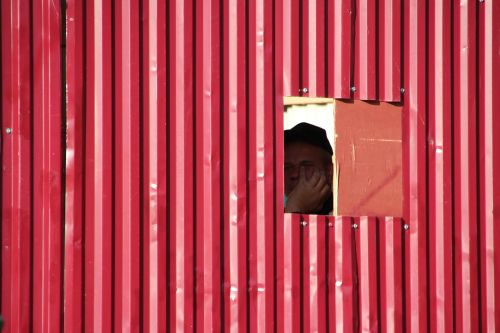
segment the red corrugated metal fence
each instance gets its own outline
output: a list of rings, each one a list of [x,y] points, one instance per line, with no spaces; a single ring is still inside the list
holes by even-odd
[[[170,0],[85,0],[9,0],[0,4],[1,178],[1,232],[0,311],[5,321],[5,332],[218,331],[275,331],[492,332],[500,330],[500,60],[500,2],[493,0],[436,1],[414,0]],[[283,95],[315,96],[401,103],[403,107],[404,216],[400,218],[300,216],[283,213]]]

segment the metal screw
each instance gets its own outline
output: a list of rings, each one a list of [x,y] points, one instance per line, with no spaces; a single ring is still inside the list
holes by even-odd
[[[403,88],[400,89],[401,94],[404,94],[405,93],[405,89]]]
[[[405,229],[403,230],[408,230],[409,229],[409,225],[408,224],[404,224],[403,228]]]
[[[307,222],[306,221],[302,221],[301,223],[300,221],[300,225],[304,227],[308,226],[307,225]]]
[[[6,134],[11,134],[12,133],[12,129],[10,128],[6,128],[5,132],[6,130]]]
[[[355,223],[351,226],[355,229],[359,228],[358,227],[358,224]]]
[[[352,91],[350,92],[354,92],[352,93],[356,92],[356,87],[354,86],[352,86],[350,90]]]
[[[308,93],[308,88],[303,88],[302,91],[304,94]]]

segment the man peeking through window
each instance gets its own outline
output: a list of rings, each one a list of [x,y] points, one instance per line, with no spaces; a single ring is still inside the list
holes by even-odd
[[[326,134],[325,130],[319,127],[303,122],[284,132],[285,160],[284,166],[285,188],[285,212],[294,213],[321,214],[325,215],[331,213],[333,208],[332,177],[333,171],[332,159],[333,151]]]

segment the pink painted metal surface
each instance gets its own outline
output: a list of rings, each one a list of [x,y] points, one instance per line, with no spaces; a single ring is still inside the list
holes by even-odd
[[[196,160],[204,162],[196,164],[196,211],[202,213],[196,215],[196,260],[195,264],[196,270],[196,331],[201,332],[216,332],[222,330],[221,269],[221,199],[221,143],[220,138],[221,128],[221,95],[220,82],[221,78],[220,57],[220,8],[218,1],[196,1],[196,20],[201,23],[196,26],[196,47],[203,55],[197,58],[195,71],[196,75],[195,107],[196,111]]]
[[[359,329],[359,324],[357,294],[357,283],[355,273],[355,264],[356,260],[354,236],[353,231],[353,219],[349,217],[334,217],[333,228],[329,225],[328,234],[328,246],[329,250],[328,263],[328,306],[329,328],[330,332],[357,332]]]
[[[497,92],[500,86],[500,76],[495,74],[500,71],[500,54],[496,51],[500,42],[500,21],[496,18],[500,16],[500,4],[496,2],[486,2],[479,7],[479,69],[479,93],[478,97],[479,107],[479,174],[479,199],[479,227],[480,233],[479,237],[480,267],[481,267],[479,284],[481,288],[480,300],[481,304],[481,325],[480,330],[484,332],[493,332],[498,330],[500,326],[500,268],[500,216],[499,212],[500,192],[500,115],[498,111],[500,106],[500,97]]]
[[[32,208],[30,204],[32,188],[31,176],[32,160],[32,95],[30,94],[32,82],[30,56],[31,48],[30,39],[32,23],[28,16],[20,14],[30,10],[28,3],[21,1],[3,1],[0,8],[1,68],[0,72],[1,106],[0,121],[1,157],[1,239],[1,271],[0,312],[5,320],[4,331],[27,331],[31,328],[32,294],[30,286],[32,282],[31,248],[32,218]]]
[[[278,297],[284,300],[280,303],[284,308],[277,311],[284,316],[277,319],[284,323],[278,326],[278,331],[308,331],[329,332],[373,331],[398,332],[403,330],[403,240],[406,233],[402,219],[390,217],[381,218],[369,217],[330,217],[310,215],[285,214],[285,221],[283,242],[277,245],[282,247],[283,258],[277,262],[277,272],[278,280],[283,277],[283,288]]]
[[[58,1],[39,0],[3,1],[0,7],[1,69],[1,267],[0,312],[5,320],[4,331],[85,332],[138,331],[267,331],[290,332],[308,331],[459,332],[500,330],[500,235],[498,231],[500,196],[500,149],[499,82],[500,6],[496,1],[429,2],[421,0],[341,1],[288,0],[270,1],[225,0],[127,1],[68,1],[64,11]],[[283,213],[283,95],[319,96],[403,103],[404,211],[403,217],[327,217]]]
[[[287,33],[282,33],[282,43],[283,53],[282,57],[283,61],[283,96],[297,96],[301,94],[303,89],[299,71],[300,53],[301,52],[299,35],[301,34],[299,19],[301,18],[300,4],[301,0],[280,0],[276,2],[276,8],[282,12],[282,31]]]
[[[83,16],[84,8],[82,2],[73,1],[68,4],[66,23],[68,39],[66,57],[67,61],[66,74],[67,89],[66,102],[67,143],[65,158],[65,204],[64,259],[64,332],[77,332],[83,330],[83,296],[82,292],[83,286],[83,281],[84,221],[84,154],[84,59],[83,38],[74,38],[83,35],[84,27]]]
[[[328,96],[335,98],[351,98],[352,94],[351,87],[353,86],[354,78],[352,62],[354,54],[354,46],[353,39],[355,14],[354,13],[354,2],[351,0],[338,1],[328,2],[328,18],[327,22],[328,68],[328,76],[327,80],[328,88]]]
[[[111,222],[113,215],[113,195],[112,180],[113,176],[112,143],[113,124],[112,111],[112,23],[111,19],[112,11],[111,4],[97,1],[88,1],[86,5],[84,18],[86,30],[85,37],[86,63],[85,80],[85,141],[84,162],[85,171],[84,178],[85,182],[84,245],[84,307],[83,326],[85,332],[108,332],[112,330],[113,314],[112,310],[113,284],[112,276],[113,270],[113,226]]]
[[[455,196],[454,214],[455,220],[455,286],[456,308],[461,315],[456,321],[456,331],[461,332],[479,332],[478,301],[478,284],[479,270],[477,252],[478,223],[477,201],[473,199],[477,198],[477,168],[476,164],[477,148],[477,107],[476,86],[477,82],[476,69],[476,48],[471,46],[476,42],[476,9],[477,3],[473,1],[467,1],[460,4],[453,2],[454,28],[454,52],[455,56],[454,69],[456,82],[453,88],[454,106],[453,114],[454,118],[455,156],[456,161],[454,182]]]
[[[282,255],[277,257],[277,270],[278,282],[282,280],[282,288],[278,290],[278,317],[277,319],[279,332],[301,332],[301,308],[302,304],[301,295],[301,278],[300,253],[300,231],[302,219],[300,215],[294,214],[285,214],[283,230],[283,243],[278,242],[278,253]]]
[[[140,131],[139,98],[140,91],[139,72],[139,0],[114,2],[114,78],[114,173],[114,235],[114,331],[138,332],[140,328],[139,316],[140,288],[139,282],[140,274],[139,250],[140,244],[140,161],[137,157],[140,152]]]
[[[429,194],[430,198],[429,213],[429,273],[431,277],[429,286],[430,296],[430,314],[429,321],[432,332],[440,332],[453,330],[453,286],[451,282],[453,278],[453,268],[452,219],[452,174],[448,171],[452,166],[452,116],[451,112],[452,100],[452,87],[447,83],[451,81],[452,66],[451,57],[452,52],[451,25],[451,2],[434,2],[429,9],[429,21],[432,33],[429,37],[430,48],[429,55],[429,121]]]
[[[379,101],[391,101],[398,102],[401,100],[402,76],[401,35],[401,16],[402,0],[379,0],[378,33],[379,42],[378,53],[379,79],[378,83]]]
[[[378,301],[379,297],[379,292],[378,287],[380,283],[378,273],[379,261],[380,255],[377,248],[378,236],[378,222],[377,218],[361,217],[354,220],[356,246],[357,266],[357,272],[359,287],[359,319],[360,331],[365,332],[378,332],[380,329]]]
[[[169,51],[171,55],[169,61],[169,90],[170,102],[168,106],[169,146],[170,174],[169,193],[170,211],[167,220],[169,224],[169,273],[169,301],[170,319],[168,331],[173,332],[194,332],[195,311],[194,288],[194,255],[195,224],[194,201],[194,125],[194,71],[193,54],[194,48],[193,31],[194,27],[192,23],[194,19],[193,1],[178,0],[169,2]]]
[[[403,250],[404,226],[402,219],[390,217],[386,217],[378,220],[379,254],[380,262],[379,267],[380,271],[380,275],[379,279],[380,283],[379,295],[380,303],[380,314],[381,322],[379,327],[381,332],[402,332],[404,327],[403,308]]]
[[[303,0],[301,13],[302,23],[302,43],[300,46],[300,52],[302,52],[302,79],[301,81],[302,95],[310,97],[321,97],[326,96],[326,78],[327,74],[326,69],[326,25],[326,1],[308,0]]]
[[[301,222],[302,230],[302,240],[301,244],[302,252],[300,256],[302,260],[302,267],[303,309],[303,330],[311,332],[326,332],[327,328],[327,310],[326,257],[326,238],[328,223],[326,217],[312,215],[304,218]]]
[[[168,301],[167,292],[167,222],[168,202],[167,197],[168,177],[167,149],[168,145],[167,112],[167,97],[164,93],[167,89],[167,27],[166,14],[167,5],[165,1],[151,0],[143,2],[142,12],[147,25],[143,26],[143,42],[144,54],[142,59],[143,97],[144,108],[143,119],[144,132],[142,141],[144,154],[143,177],[143,232],[143,282],[142,286],[143,294],[143,330],[151,332],[167,332],[167,322],[166,318]]]
[[[276,257],[275,262],[275,301],[276,321],[275,330],[279,332],[288,331],[296,331],[299,326],[295,326],[293,320],[285,321],[285,318],[290,318],[291,312],[291,299],[295,300],[291,279],[291,262],[293,258],[290,245],[291,238],[290,229],[285,228],[291,226],[289,218],[290,214],[283,215],[284,207],[284,200],[279,199],[275,201],[275,219],[274,223],[275,227],[275,253]],[[274,36],[274,74],[278,79],[284,72],[284,30],[276,29]],[[275,179],[284,179],[284,149],[277,149],[275,152],[274,167]],[[284,101],[283,97],[285,88],[282,80],[277,79],[275,82],[275,89],[274,106],[275,110],[283,110],[284,106]],[[284,117],[274,117],[275,133],[282,133],[284,129]],[[280,135],[275,135],[274,140],[277,147],[284,147],[284,137]],[[275,182],[275,189],[276,193],[284,193],[284,182]],[[276,15],[274,24],[279,27],[283,25],[284,17]],[[275,8],[279,8],[284,2],[280,0],[276,2]],[[290,324],[291,322],[292,326],[284,327]],[[295,282],[299,281],[295,278]]]
[[[247,120],[246,55],[247,51],[244,26],[239,19],[245,16],[245,5],[242,1],[228,0],[223,4],[223,27],[228,27],[223,32],[223,86],[224,94],[223,111],[223,153],[224,159],[223,164],[224,182],[223,197],[224,217],[223,222],[224,236],[223,251],[224,325],[224,330],[228,332],[238,332],[246,330],[248,323],[247,315],[248,311],[247,279],[248,273],[247,260],[247,239],[248,213],[247,202],[248,198],[247,169],[248,158],[247,151]]]
[[[426,146],[427,142],[426,123],[426,88],[425,84],[427,75],[426,60],[426,9],[424,1],[410,0],[404,4],[404,25],[403,29],[404,49],[404,85],[405,91],[403,105],[403,152],[404,206],[404,217],[409,226],[405,243],[406,303],[406,331],[412,333],[425,332],[428,326],[427,307],[428,288],[427,283],[428,257],[426,249],[427,233],[426,215],[428,204],[426,197],[427,180],[426,175]]]
[[[361,100],[377,100],[378,96],[377,87],[377,66],[378,68],[376,53],[377,55],[376,42],[376,2],[368,0],[356,0],[355,15],[355,48],[354,61],[355,65],[354,70],[354,98]]]
[[[274,149],[273,140],[275,135],[274,88],[272,29],[273,25],[273,2],[262,0],[248,3],[248,76],[249,84],[247,88],[249,100],[248,105],[248,147],[249,151],[248,176],[248,218],[253,222],[248,224],[248,281],[249,331],[254,332],[271,332],[275,327],[274,306],[274,258],[275,254],[274,233],[275,203],[276,199],[274,183]]]
[[[32,189],[33,199],[33,276],[33,330],[39,332],[58,332],[62,330],[62,322],[59,317],[62,310],[63,281],[62,277],[63,261],[62,232],[63,228],[62,171],[62,142],[61,124],[63,119],[61,101],[62,87],[60,77],[60,12],[58,8],[53,9],[51,1],[42,0],[33,2],[33,50],[34,54],[33,61],[33,135],[33,158],[32,173],[33,185]]]

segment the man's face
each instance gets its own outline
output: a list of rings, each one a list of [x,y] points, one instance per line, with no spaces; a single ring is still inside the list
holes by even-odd
[[[298,183],[300,171],[300,167],[304,167],[306,179],[310,179],[316,169],[318,172],[324,172],[328,179],[332,179],[332,169],[331,158],[329,154],[319,147],[302,142],[294,142],[286,145],[285,150],[284,176],[285,180],[285,194],[288,195]]]

